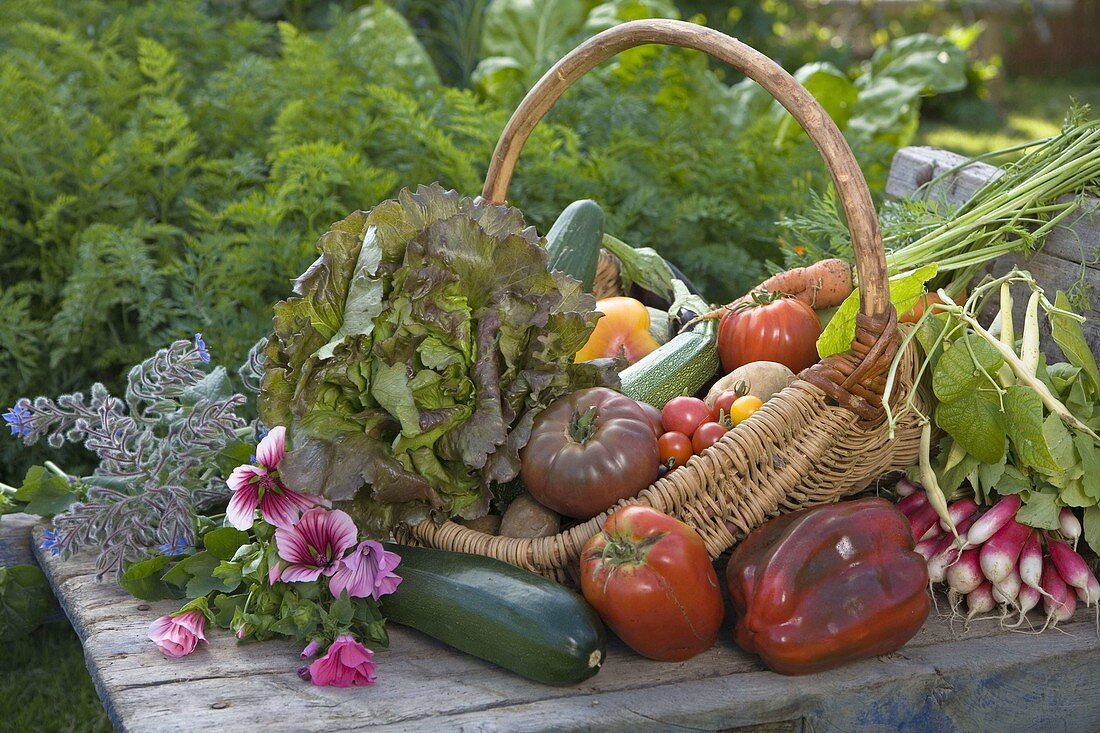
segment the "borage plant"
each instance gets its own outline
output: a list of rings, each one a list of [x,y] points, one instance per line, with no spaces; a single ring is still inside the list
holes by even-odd
[[[21,487],[10,492],[10,509],[54,517],[54,529],[47,537],[48,548],[67,557],[82,548],[97,548],[97,575],[121,574],[127,563],[142,560],[162,547],[186,547],[194,545],[199,529],[195,518],[229,496],[219,463],[234,463],[234,456],[247,456],[247,445],[241,440],[254,432],[241,413],[247,399],[233,391],[226,370],[220,366],[208,372],[201,367],[210,362],[210,353],[200,333],[191,341],[180,340],[130,369],[124,398],[113,397],[99,382],[91,387],[89,399],[80,393],[62,395],[55,400],[45,397],[19,399],[11,410],[3,415],[13,434],[29,446],[43,439],[56,449],[67,443],[81,443],[98,457],[98,464],[89,476],[74,477],[52,464],[30,468]]]

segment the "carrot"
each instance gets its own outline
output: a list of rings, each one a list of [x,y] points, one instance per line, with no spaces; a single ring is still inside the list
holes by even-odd
[[[782,293],[801,301],[815,309],[838,306],[853,292],[852,268],[848,263],[839,259],[826,259],[808,266],[795,268],[769,277],[749,293],[728,304],[698,316],[685,324],[684,329],[700,321],[721,318],[727,311],[737,308],[739,304],[750,300],[752,293],[762,291],[773,293]]]
[[[840,259],[826,259],[805,267],[796,268],[773,276],[764,281],[758,288],[773,292],[783,292],[817,309],[838,306],[850,295],[853,289],[852,272],[850,263]]]

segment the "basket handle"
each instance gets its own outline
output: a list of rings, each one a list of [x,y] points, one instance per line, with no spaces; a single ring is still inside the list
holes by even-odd
[[[831,398],[869,420],[877,417],[887,371],[897,349],[896,315],[890,301],[885,255],[872,198],[854,155],[836,125],[812,95],[779,65],[755,49],[714,29],[683,21],[663,19],[629,21],[592,36],[557,62],[528,92],[507,123],[494,150],[481,196],[492,202],[503,203],[520,154],[529,134],[565,91],[584,74],[620,52],[640,45],[655,44],[679,46],[704,52],[725,62],[758,83],[788,110],[806,132],[826,162],[840,199],[854,248],[860,295],[860,312],[853,349],[846,354],[830,357],[799,375],[825,391]]]

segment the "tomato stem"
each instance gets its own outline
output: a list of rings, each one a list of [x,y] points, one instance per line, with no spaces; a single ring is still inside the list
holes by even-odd
[[[597,410],[595,405],[591,405],[582,413],[574,412],[572,419],[569,426],[569,435],[571,439],[578,443],[584,444],[593,438],[597,430],[595,422],[597,415]]]
[[[648,553],[653,546],[666,536],[666,532],[659,532],[643,538],[639,541],[627,535],[612,535],[609,542],[604,546],[601,554],[603,559],[616,568],[623,566],[641,566],[646,562]]]

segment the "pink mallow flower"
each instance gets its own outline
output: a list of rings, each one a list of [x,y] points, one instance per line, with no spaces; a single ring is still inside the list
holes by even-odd
[[[341,560],[337,569],[330,578],[329,587],[333,596],[339,597],[345,589],[350,596],[363,598],[372,597],[377,601],[382,596],[394,592],[402,579],[392,572],[398,565],[401,559],[399,555],[384,550],[379,542],[367,540],[360,543],[353,552]]]
[[[373,652],[348,635],[341,635],[331,644],[324,656],[311,663],[308,667],[308,678],[314,685],[343,687],[372,685],[375,680],[375,665],[372,660]],[[299,675],[306,679],[305,674]]]
[[[149,637],[165,655],[176,658],[188,655],[196,648],[198,641],[206,641],[204,634],[206,619],[203,613],[197,609],[160,617],[151,623]]]
[[[226,482],[233,494],[226,511],[227,520],[237,529],[244,530],[253,526],[256,508],[259,508],[263,520],[277,527],[288,528],[294,524],[301,512],[323,502],[323,498],[296,492],[286,487],[279,478],[277,467],[285,453],[286,431],[284,426],[275,426],[258,444],[256,454],[256,465],[248,464],[242,465],[233,470]]]
[[[298,522],[289,528],[276,528],[275,537],[279,557],[286,563],[279,572],[279,580],[286,582],[314,581],[321,576],[332,576],[341,566],[341,561],[346,551],[355,545],[357,538],[357,529],[352,519],[345,512],[316,507],[306,511]]]

